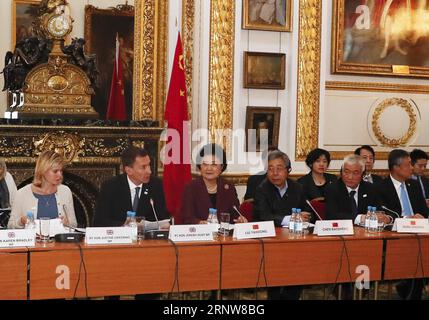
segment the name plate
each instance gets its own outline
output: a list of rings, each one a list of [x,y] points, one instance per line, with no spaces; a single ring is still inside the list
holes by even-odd
[[[238,240],[245,239],[260,238],[271,237],[275,237],[276,235],[274,223],[273,221],[265,221],[261,222],[243,223],[233,225],[234,229],[233,238],[236,238]]]
[[[428,219],[415,219],[401,218],[397,218],[394,223],[394,225],[392,229],[392,231],[396,231],[399,233],[429,233],[429,223]]]
[[[5,248],[26,247],[35,247],[35,242],[36,234],[35,230],[25,229],[11,229],[7,230],[0,230],[0,248]]]
[[[131,228],[127,227],[112,227],[108,228],[100,227],[95,228],[94,226],[90,228],[86,228],[86,232],[85,239],[86,244],[132,244],[132,237]]]
[[[354,233],[353,224],[353,220],[317,220],[315,226],[313,233],[319,236],[328,236],[349,235],[353,235]]]
[[[169,235],[169,239],[175,242],[181,242],[202,241],[210,241],[214,240],[213,234],[218,231],[219,225],[215,224],[198,224],[194,225],[174,225],[170,226]]]

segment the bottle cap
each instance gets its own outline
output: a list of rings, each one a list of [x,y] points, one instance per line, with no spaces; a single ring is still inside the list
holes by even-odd
[[[33,218],[33,212],[29,211],[26,213],[26,214],[28,218]]]
[[[209,208],[209,213],[217,213],[217,209],[213,208]]]
[[[135,217],[136,213],[133,211],[127,211],[127,217]]]
[[[298,213],[302,212],[301,211],[301,209],[297,208],[296,211]]]

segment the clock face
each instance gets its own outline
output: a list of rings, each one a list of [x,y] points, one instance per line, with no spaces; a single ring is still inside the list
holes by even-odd
[[[57,38],[62,38],[68,33],[71,31],[71,22],[70,18],[62,14],[60,15],[55,15],[53,16],[48,20],[47,27],[48,32],[54,37]]]

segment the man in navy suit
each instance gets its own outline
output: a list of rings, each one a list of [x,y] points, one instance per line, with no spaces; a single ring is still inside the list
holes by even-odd
[[[135,211],[137,216],[143,216],[150,221],[156,221],[155,215],[150,202],[152,198],[157,216],[158,220],[170,219],[166,209],[162,180],[152,175],[150,164],[151,160],[147,151],[136,147],[129,147],[123,154],[121,158],[124,174],[119,175],[107,181],[102,185],[96,205],[94,219],[94,226],[99,227],[110,227],[123,226],[127,217],[127,211]]]
[[[411,180],[412,172],[411,158],[406,150],[396,149],[391,151],[388,158],[388,162],[390,174],[383,182],[378,185],[381,203],[389,209],[393,218],[401,217],[422,219],[428,216],[429,210],[424,199],[421,188],[417,181]],[[401,298],[405,300],[420,300],[422,295],[423,283],[421,279],[402,280],[396,287],[397,291]]]
[[[363,181],[363,177],[365,170],[365,161],[360,155],[352,154],[345,157],[343,163],[341,171],[341,178],[329,185],[326,190],[326,213],[327,219],[333,220],[338,219],[349,219],[353,220],[355,224],[360,225],[364,223],[366,213],[368,206],[373,206],[377,207],[379,203],[378,197],[375,188],[371,183]],[[391,220],[387,215],[379,214],[378,218],[387,224]]]
[[[429,179],[425,177],[424,173],[427,167],[429,157],[425,151],[419,149],[415,149],[410,153],[411,163],[413,168],[413,172],[412,179],[417,181],[420,185],[422,192],[423,196],[426,201],[426,203],[429,207]]]

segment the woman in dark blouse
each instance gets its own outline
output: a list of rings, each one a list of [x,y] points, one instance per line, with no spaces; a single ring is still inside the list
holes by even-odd
[[[235,186],[227,182],[220,177],[221,173],[225,171],[227,166],[226,154],[222,147],[216,144],[208,144],[201,149],[196,159],[197,167],[200,172],[200,177],[194,179],[185,186],[182,204],[182,214],[185,224],[206,224],[210,207],[217,209],[217,213],[226,212],[230,213],[231,221],[238,222],[247,222],[244,217],[239,216],[233,207],[239,207],[239,203]]]
[[[303,186],[303,190],[307,199],[311,201],[312,199],[324,200],[325,194],[325,189],[327,185],[331,183],[337,179],[335,175],[326,173],[330,163],[330,155],[328,151],[320,148],[316,148],[307,155],[306,162],[307,166],[312,170],[308,174],[296,180]]]

